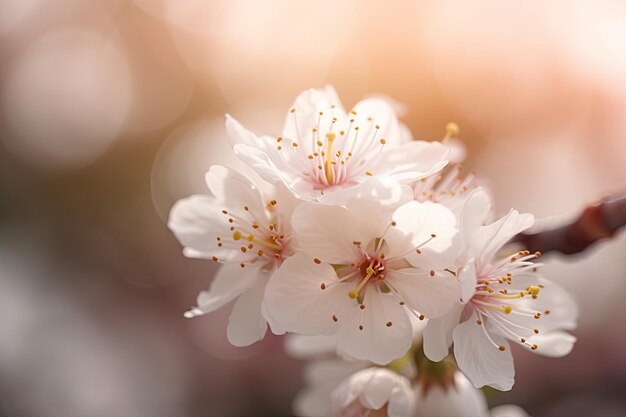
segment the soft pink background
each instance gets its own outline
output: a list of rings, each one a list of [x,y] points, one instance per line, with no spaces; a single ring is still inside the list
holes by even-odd
[[[190,321],[181,316],[216,270],[209,262],[185,259],[164,221],[175,199],[203,190],[203,174],[213,162],[237,166],[224,137],[223,116],[227,111],[258,132],[277,133],[293,98],[303,89],[332,83],[348,107],[364,95],[377,93],[394,97],[405,109],[404,121],[418,139],[440,139],[449,120],[459,123],[468,155],[467,168],[476,170],[493,191],[499,215],[514,207],[558,224],[601,196],[625,190],[626,168],[626,8],[622,1],[566,2],[343,1],[41,0],[2,0],[0,10],[0,415],[14,417],[54,417],[289,416],[291,399],[301,383],[301,362],[285,357],[278,336],[243,350],[230,347],[224,335],[228,309]],[[512,393],[490,393],[490,404],[517,402],[537,416],[624,416],[626,380],[626,302],[626,237],[623,233],[577,257],[546,257],[546,273],[573,292],[581,305],[579,341],[572,355],[558,361],[516,351],[517,383]]]

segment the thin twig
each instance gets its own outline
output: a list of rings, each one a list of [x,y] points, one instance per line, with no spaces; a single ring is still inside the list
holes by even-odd
[[[515,237],[514,241],[522,243],[527,250],[545,253],[555,251],[570,255],[581,252],[600,240],[611,237],[621,228],[626,225],[626,195],[608,198],[586,208],[576,220],[569,224],[553,229],[546,230],[531,234],[522,233]]]

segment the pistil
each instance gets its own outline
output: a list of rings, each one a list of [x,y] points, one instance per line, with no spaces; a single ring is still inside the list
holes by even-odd
[[[349,291],[348,296],[352,299],[353,299],[357,298],[358,294],[363,287],[375,273],[375,271],[372,267],[370,263],[370,266],[367,267],[365,276],[358,285],[355,290]]]
[[[333,132],[326,133],[327,143],[327,148],[325,156],[324,170],[327,181],[329,185],[333,183],[334,177],[333,179],[332,154],[333,143],[337,135]]]

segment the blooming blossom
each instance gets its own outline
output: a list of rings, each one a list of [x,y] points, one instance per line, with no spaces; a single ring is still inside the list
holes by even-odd
[[[400,201],[401,205],[385,205],[371,198],[350,199],[345,207],[324,205],[316,203],[303,203],[293,212],[292,223],[298,242],[299,251],[284,262],[268,285],[266,291],[266,304],[268,317],[286,331],[314,335],[337,335],[337,350],[339,354],[383,364],[403,355],[412,344],[412,327],[408,314],[431,317],[439,317],[445,315],[459,297],[459,286],[456,278],[443,269],[451,262],[450,251],[456,232],[456,220],[450,211],[443,206],[430,202]]]
[[[214,165],[206,175],[206,181],[212,196],[197,195],[178,201],[172,209],[168,225],[184,247],[184,253],[187,257],[208,259],[223,264],[214,278],[208,291],[202,291],[197,298],[198,305],[186,313],[185,317],[192,317],[211,312],[236,299],[227,330],[228,341],[237,346],[245,346],[263,338],[267,329],[267,323],[261,313],[265,285],[283,259],[291,254],[290,244],[292,231],[289,221],[295,202],[288,192],[277,193],[282,197],[267,198],[245,177],[225,167]]]
[[[491,207],[486,195],[478,188],[464,206],[459,226],[464,247],[457,272],[461,286],[461,301],[444,317],[430,320],[424,334],[424,352],[431,360],[439,361],[447,355],[450,344],[454,341],[454,354],[459,367],[472,383],[478,387],[488,385],[501,390],[510,390],[514,381],[513,359],[507,341],[511,341],[529,350],[549,356],[563,356],[571,351],[575,338],[564,331],[574,328],[577,315],[576,305],[566,292],[537,273],[538,264],[532,262],[539,254],[526,251],[506,251],[505,246],[514,236],[532,226],[534,220],[531,214],[521,214],[514,210],[496,222],[482,227],[482,222]]]
[[[338,386],[331,394],[331,417],[362,417],[366,416],[405,417],[413,417],[415,406],[415,397],[410,382],[407,378],[385,368],[368,368],[354,374]]]
[[[323,89],[311,89],[300,94],[287,115],[282,135],[278,137],[263,136],[259,137],[247,130],[231,117],[227,117],[226,127],[235,152],[264,178],[271,183],[283,182],[297,197],[307,200],[331,199],[337,201],[343,201],[350,196],[349,191],[371,177],[391,177],[400,181],[414,181],[437,172],[446,165],[449,148],[437,142],[407,141],[405,131],[400,127],[393,109],[386,100],[375,98],[366,99],[358,103],[350,113],[346,113],[334,89],[328,86]]]

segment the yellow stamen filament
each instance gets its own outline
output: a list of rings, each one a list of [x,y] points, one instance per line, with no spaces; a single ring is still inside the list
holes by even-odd
[[[373,268],[370,265],[366,270],[367,274],[366,275],[361,281],[356,288],[356,289],[349,292],[348,295],[351,299],[353,299],[357,298],[358,294],[363,287],[368,281],[375,272]]]

